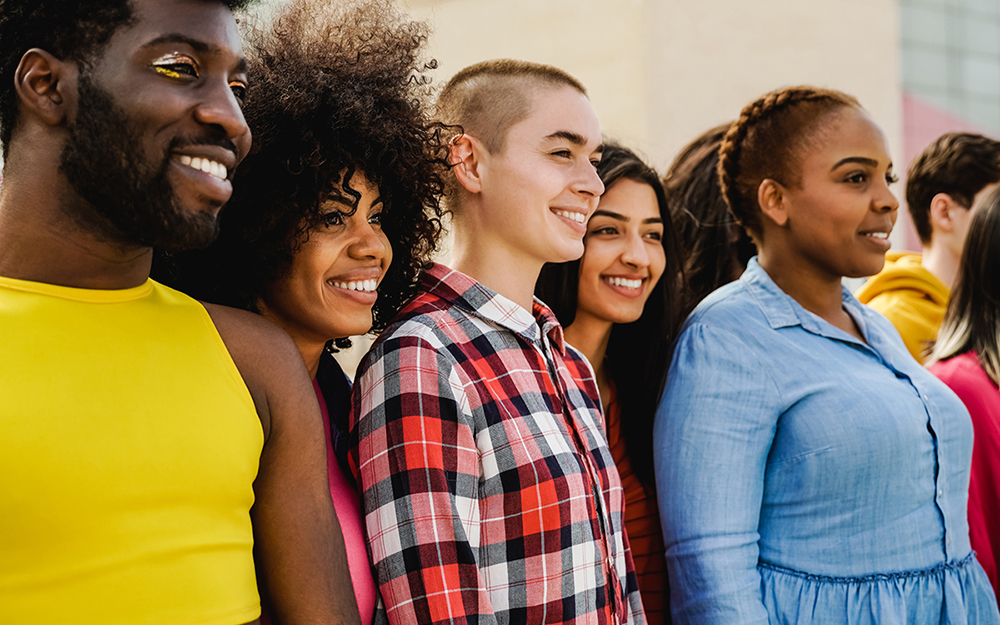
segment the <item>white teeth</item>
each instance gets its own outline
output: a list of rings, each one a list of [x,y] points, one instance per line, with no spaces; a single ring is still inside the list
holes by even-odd
[[[331,281],[330,284],[337,288],[360,291],[363,292],[374,292],[377,288],[378,282],[374,279],[369,279],[371,280],[343,282],[337,282]]]
[[[557,210],[552,211],[557,215],[565,218],[573,220],[579,223],[584,223],[586,220],[586,215],[582,213],[565,211]]]
[[[606,277],[605,281],[613,285],[633,289],[641,288],[642,284],[642,280],[640,279],[633,280],[617,277]]]
[[[191,157],[187,155],[177,155],[176,160],[182,164],[203,172],[220,179],[226,179],[228,175],[228,171],[226,167],[220,163],[205,158],[195,157]]]
[[[869,236],[874,238],[883,239],[887,239],[890,233],[884,232],[870,232],[865,234],[865,236]]]

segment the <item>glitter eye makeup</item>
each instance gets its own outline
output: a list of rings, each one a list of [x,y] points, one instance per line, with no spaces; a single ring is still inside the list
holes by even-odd
[[[197,63],[189,56],[181,54],[169,54],[155,60],[150,65],[157,73],[172,78],[181,78],[185,76],[197,78],[199,75]]]

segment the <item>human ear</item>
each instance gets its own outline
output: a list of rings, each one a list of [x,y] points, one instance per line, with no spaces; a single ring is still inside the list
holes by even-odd
[[[451,169],[460,185],[471,193],[478,193],[482,189],[480,157],[483,149],[482,145],[475,139],[466,134],[459,134],[449,142],[449,162]]]
[[[955,225],[952,213],[955,209],[966,210],[964,207],[959,206],[949,194],[943,193],[938,193],[931,199],[929,210],[929,220],[932,227],[932,231],[936,230],[945,233],[952,233],[955,229]]]
[[[32,113],[48,125],[59,125],[66,119],[69,88],[75,84],[76,72],[75,65],[62,61],[46,51],[33,47],[23,54],[15,73],[15,89],[19,97],[22,109]]]
[[[782,185],[773,179],[765,179],[759,184],[757,195],[757,200],[763,215],[778,226],[783,228],[788,222],[787,200]]]

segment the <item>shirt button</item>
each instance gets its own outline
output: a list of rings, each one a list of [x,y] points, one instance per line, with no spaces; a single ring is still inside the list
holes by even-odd
[[[943,489],[938,489],[937,494],[939,497],[943,496]]]

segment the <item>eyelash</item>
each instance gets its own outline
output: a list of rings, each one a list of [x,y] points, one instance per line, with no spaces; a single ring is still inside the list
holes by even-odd
[[[171,59],[167,61],[154,62],[152,65],[153,69],[158,73],[169,78],[176,79],[192,78],[197,79],[200,75],[197,64],[192,60],[179,60]],[[244,84],[237,82],[233,82],[228,85],[235,96],[241,103],[245,103],[247,98],[247,88]]]
[[[331,227],[343,225],[346,216],[342,211],[334,210],[324,214],[322,218],[322,224],[326,227]],[[382,220],[382,210],[372,214],[368,218],[369,223],[381,226]]]
[[[234,95],[241,103],[245,103],[247,99],[247,88],[245,84],[239,83],[234,82],[229,85]]]
[[[868,178],[867,174],[859,172],[847,177],[846,181],[855,184],[860,184],[866,182]],[[887,173],[885,177],[886,183],[890,185],[896,183],[899,179],[897,175],[893,173]]]
[[[338,210],[334,210],[324,214],[322,218],[322,222],[325,227],[330,227],[343,225],[344,221],[344,213]]]
[[[614,228],[609,226],[605,226],[594,230],[589,233],[588,236],[599,235],[617,235],[618,231]],[[648,237],[656,241],[662,241],[662,235],[657,232],[650,232],[643,235],[644,237]]]
[[[160,74],[172,78],[180,78],[185,77],[196,78],[200,77],[197,64],[189,60],[172,59],[153,63],[152,66],[155,71]]]

